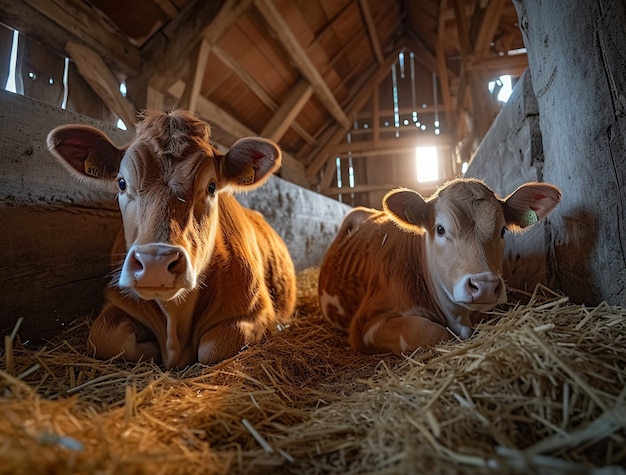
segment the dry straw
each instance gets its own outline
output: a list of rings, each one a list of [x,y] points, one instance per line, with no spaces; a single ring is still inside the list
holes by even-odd
[[[135,364],[94,360],[84,355],[86,323],[79,324],[44,347],[30,348],[20,343],[17,331],[6,337],[0,361],[0,472],[16,474],[104,474],[323,473],[547,473],[623,473],[626,462],[626,309],[603,304],[594,308],[570,304],[568,299],[540,287],[521,304],[509,306],[489,315],[489,321],[477,324],[477,333],[467,341],[454,341],[406,357],[357,355],[347,348],[345,339],[321,319],[316,298],[317,271],[313,269],[299,275],[299,306],[292,324],[260,345],[247,349],[228,361],[209,367],[198,365],[176,372],[164,372],[150,362]]]

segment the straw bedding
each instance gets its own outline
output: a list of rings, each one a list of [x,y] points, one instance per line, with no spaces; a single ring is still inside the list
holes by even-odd
[[[216,366],[195,365],[182,371],[164,372],[150,362],[131,364],[118,361],[98,361],[85,356],[86,323],[80,323],[44,347],[32,348],[20,342],[18,334],[6,336],[0,363],[0,472],[19,474],[93,473],[102,474],[325,473],[626,473],[626,309],[603,304],[595,308],[570,304],[568,299],[540,287],[522,303],[502,308],[477,325],[477,333],[467,341],[454,341],[405,357],[354,354],[347,347],[345,337],[335,332],[320,316],[316,298],[316,269],[299,274],[299,306],[291,326],[262,343]]]

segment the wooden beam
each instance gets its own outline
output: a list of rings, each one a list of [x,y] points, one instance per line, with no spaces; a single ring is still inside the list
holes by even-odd
[[[206,69],[207,62],[211,47],[207,40],[203,38],[200,43],[196,48],[196,60],[192,66],[192,70],[190,76],[190,80],[187,81],[184,91],[179,103],[179,107],[183,109],[187,109],[191,111],[195,111],[197,106],[198,98],[200,96],[200,92]]]
[[[151,84],[163,92],[178,80],[191,53],[199,43],[205,33],[211,26],[223,2],[218,1],[192,0],[172,21],[167,24],[143,47],[142,51],[145,63],[141,81],[150,81],[154,75],[162,79],[162,84]]]
[[[476,18],[481,17],[473,47],[474,52],[479,58],[483,58],[489,53],[490,45],[493,40],[498,27],[505,4],[505,0],[490,0],[485,8],[479,8],[480,12],[478,11],[474,14]]]
[[[329,154],[336,144],[340,142],[344,137],[346,133],[351,126],[353,119],[363,107],[373,92],[373,88],[379,86],[380,81],[388,74],[391,67],[397,59],[398,50],[390,53],[385,62],[370,73],[365,80],[364,84],[357,84],[354,90],[355,92],[348,108],[348,113],[352,118],[349,122],[348,128],[342,125],[338,127],[326,141],[312,153],[309,159],[306,170],[308,179],[312,180],[315,176],[322,168],[330,156]]]
[[[246,70],[233,58],[219,46],[213,46],[212,51],[225,65],[234,71],[237,75],[263,103],[267,108],[274,112],[278,111],[280,106]],[[306,130],[295,121],[291,126],[294,131],[310,145],[315,145],[317,142]]]
[[[238,21],[239,17],[249,8],[253,0],[226,0],[224,4],[220,9],[215,19],[211,22],[210,26],[204,29],[203,34],[207,41],[212,45],[216,45],[225,32]]]
[[[129,130],[133,130],[136,120],[136,114],[134,105],[120,94],[120,84],[98,53],[85,45],[69,42],[66,46],[66,50],[69,56],[75,63],[81,75],[98,95],[107,105],[125,124]]]
[[[439,80],[445,116],[450,129],[453,130],[456,128],[456,118],[453,112],[453,103],[450,88],[450,78],[448,71],[445,55],[444,41],[445,27],[445,21],[443,18],[443,12],[446,4],[446,0],[441,0],[439,13],[437,34],[435,48],[436,46],[437,74]]]
[[[74,36],[73,43],[82,42],[101,56],[108,63],[125,75],[131,76],[139,74],[142,69],[142,59],[140,50],[121,35],[110,28],[85,2],[74,0],[24,0],[27,4]]]
[[[340,194],[358,193],[380,191],[389,191],[397,188],[404,187],[414,189],[417,187],[417,181],[407,181],[405,182],[398,182],[383,184],[372,183],[370,184],[358,184],[351,188],[346,186],[341,188],[333,187],[322,189],[321,193],[326,196],[336,196]]]
[[[384,60],[382,51],[376,29],[376,26],[372,16],[368,1],[369,0],[359,0],[359,4],[361,12],[367,28],[368,34],[374,55],[379,65],[383,63]]]
[[[279,141],[293,123],[295,119],[311,96],[313,92],[313,88],[306,80],[302,79],[296,85],[292,87],[286,99],[261,132],[261,136],[270,138],[275,141]]]
[[[316,94],[325,107],[334,118],[344,127],[349,128],[351,124],[343,109],[339,104],[332,92],[315,66],[310,60],[306,52],[301,46],[287,23],[271,0],[255,0],[255,5],[266,21],[269,27],[285,49],[289,57],[303,76],[311,83]]]
[[[420,134],[416,134],[411,137],[404,137],[383,140],[379,140],[379,144],[375,149],[373,141],[362,141],[338,144],[331,149],[331,156],[337,156],[344,155],[350,152],[354,154],[364,153],[369,156],[378,155],[388,155],[413,150],[419,146],[447,146],[450,142],[450,137],[446,135]]]

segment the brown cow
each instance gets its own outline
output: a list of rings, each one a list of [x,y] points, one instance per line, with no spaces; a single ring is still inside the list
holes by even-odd
[[[337,328],[348,331],[351,348],[368,353],[382,352],[405,353],[434,345],[452,336],[447,327],[463,340],[471,335],[471,318],[506,301],[506,290],[502,275],[505,230],[519,232],[548,215],[561,199],[560,191],[552,185],[533,183],[523,185],[507,198],[500,199],[480,181],[472,179],[458,179],[446,184],[427,200],[408,188],[390,191],[383,199],[384,212],[358,207],[346,216],[336,238],[327,251],[320,270],[318,290],[322,312]]]
[[[259,341],[264,335],[289,318],[295,305],[295,276],[294,267],[285,244],[258,212],[243,209],[230,192],[251,190],[263,184],[281,164],[281,150],[270,140],[251,137],[238,140],[225,155],[209,144],[210,127],[184,110],[168,113],[147,112],[137,126],[135,139],[127,147],[117,148],[102,131],[88,126],[68,125],[55,128],[48,136],[48,147],[70,172],[88,184],[116,183],[123,225],[112,251],[114,279],[107,293],[107,302],[91,328],[87,345],[99,359],[121,356],[131,361],[153,357],[167,368],[180,368],[198,361],[205,364],[217,362],[234,355],[245,346]]]

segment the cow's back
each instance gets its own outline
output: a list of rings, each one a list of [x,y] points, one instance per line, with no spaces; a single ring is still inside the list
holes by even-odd
[[[335,239],[328,249],[320,269],[318,289],[322,313],[337,328],[347,331],[353,317],[361,305],[374,303],[375,299],[392,299],[395,306],[404,306],[408,308],[415,304],[414,300],[424,293],[417,288],[424,282],[419,267],[408,265],[419,261],[419,241],[423,237],[400,230],[383,212],[361,207],[351,211],[344,219]]]
[[[270,226],[262,215],[255,211],[241,207],[256,231],[256,236],[262,261],[265,281],[271,296],[273,305],[276,313],[276,318],[279,323],[284,323],[289,320],[295,306],[296,296],[296,283],[294,266],[286,244],[274,229]]]

